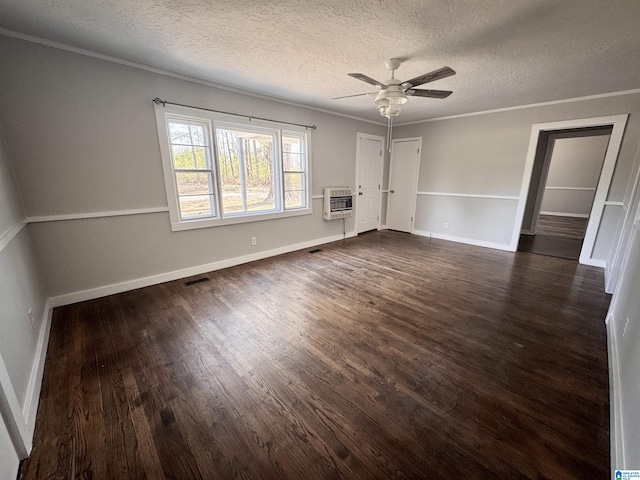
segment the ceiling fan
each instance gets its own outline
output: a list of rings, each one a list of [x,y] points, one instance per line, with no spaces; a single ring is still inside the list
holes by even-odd
[[[455,75],[456,71],[446,66],[403,82],[395,78],[395,70],[401,65],[402,61],[396,57],[385,61],[386,68],[391,71],[391,78],[383,83],[361,73],[351,73],[347,75],[377,87],[377,91],[332,98],[333,100],[368,95],[373,97],[379,113],[388,119],[387,140],[387,145],[389,152],[391,148],[392,128],[392,119],[400,114],[402,106],[407,103],[409,96],[424,97],[443,99],[454,93],[448,90],[434,90],[418,89],[414,87]]]
[[[367,95],[375,97],[374,102],[377,106],[379,113],[383,116],[390,118],[399,115],[402,105],[406,104],[409,96],[424,97],[443,99],[446,98],[454,92],[446,90],[436,90],[416,89],[414,87],[445,78],[453,75],[457,72],[446,66],[436,70],[405,81],[401,81],[395,78],[395,70],[401,65],[402,61],[396,57],[385,61],[386,68],[391,71],[391,78],[387,80],[383,83],[361,73],[350,73],[347,75],[377,87],[377,91],[338,97],[333,98],[333,100]]]

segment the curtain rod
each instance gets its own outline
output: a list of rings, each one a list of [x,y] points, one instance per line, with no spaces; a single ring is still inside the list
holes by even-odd
[[[167,104],[171,105],[184,107],[197,109],[211,112],[224,114],[242,117],[249,119],[250,121],[254,119],[296,126],[302,127],[315,130],[317,128],[316,125],[307,125],[295,123],[276,120],[241,114],[229,112],[188,105],[176,103],[171,102],[162,100],[158,96],[151,101],[157,105],[162,105],[163,107]]]

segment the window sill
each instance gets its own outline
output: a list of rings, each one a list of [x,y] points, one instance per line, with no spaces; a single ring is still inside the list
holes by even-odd
[[[312,214],[312,207],[294,210],[283,212],[264,214],[239,216],[220,219],[205,218],[201,219],[194,219],[175,222],[171,221],[171,227],[172,231],[180,231],[221,226],[228,225],[257,222],[261,221]]]

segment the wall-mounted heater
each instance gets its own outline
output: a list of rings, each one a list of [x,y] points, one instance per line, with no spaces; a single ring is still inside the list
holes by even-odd
[[[352,216],[353,208],[353,201],[352,192],[349,187],[324,187],[323,219],[328,220],[350,217]]]

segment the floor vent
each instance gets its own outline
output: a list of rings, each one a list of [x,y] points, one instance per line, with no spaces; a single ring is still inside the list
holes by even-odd
[[[310,251],[307,253],[314,254],[320,252],[322,252],[322,249],[314,249]]]
[[[191,286],[199,283],[206,282],[210,280],[208,277],[203,277],[201,278],[185,282],[184,285],[187,286]]]

